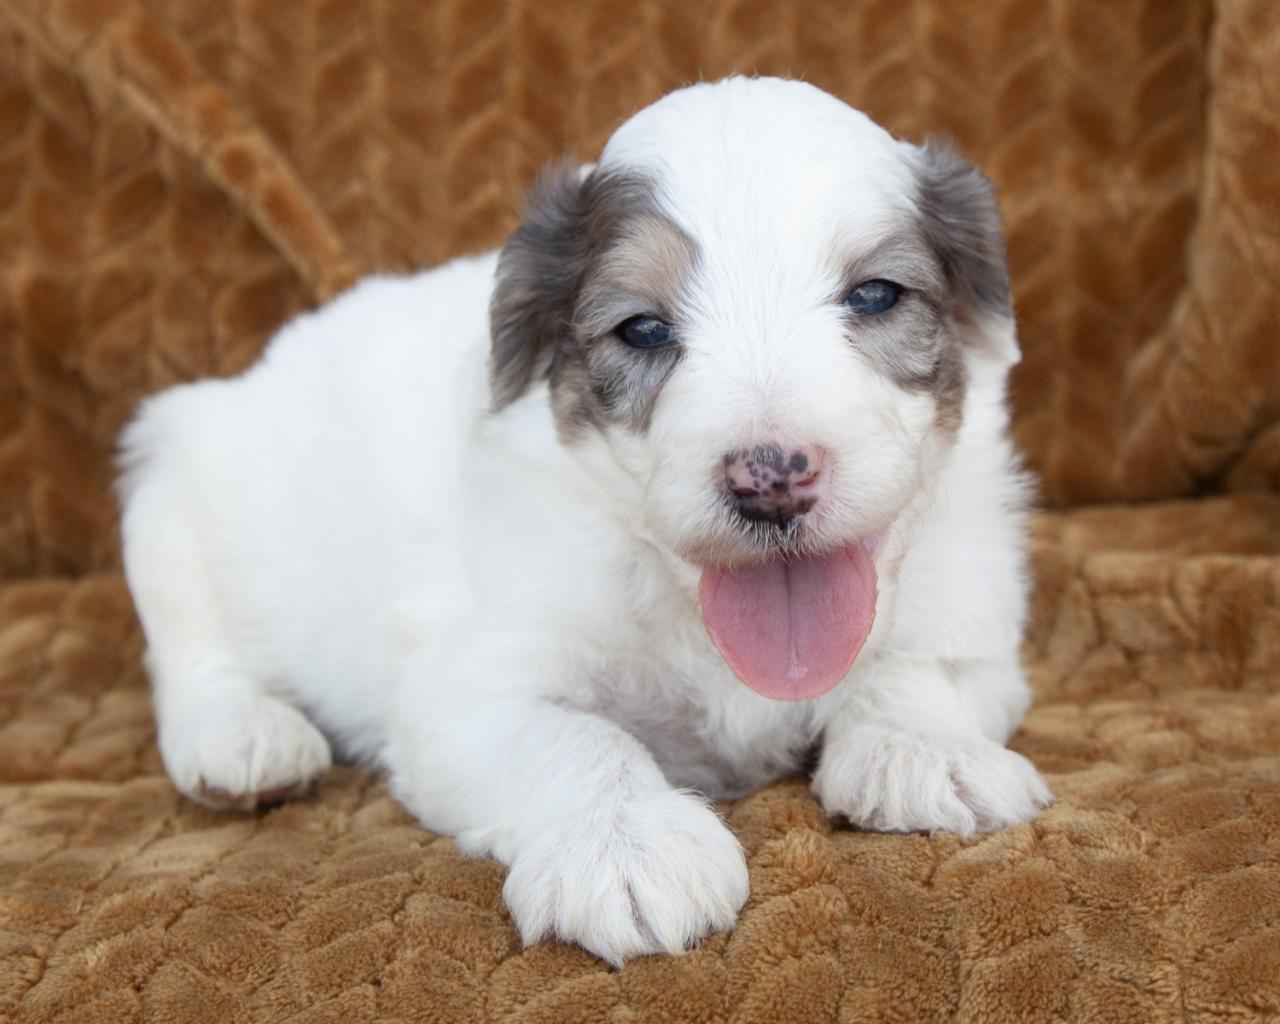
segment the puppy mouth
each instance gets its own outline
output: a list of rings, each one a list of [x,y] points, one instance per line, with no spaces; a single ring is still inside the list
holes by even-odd
[[[737,677],[754,691],[774,700],[799,701],[813,699],[831,690],[845,678],[866,641],[874,622],[877,594],[876,558],[886,539],[885,530],[860,541],[813,553],[777,548],[765,560],[746,567],[706,566],[700,576],[699,595],[703,623],[712,641]]]

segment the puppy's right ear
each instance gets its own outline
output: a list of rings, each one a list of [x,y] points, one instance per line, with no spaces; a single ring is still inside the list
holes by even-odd
[[[583,183],[591,169],[566,163],[551,166],[540,175],[529,196],[524,219],[502,248],[498,261],[495,286],[490,305],[491,346],[490,375],[492,406],[496,412],[520,397],[534,380],[547,374],[557,345],[569,328],[578,286],[585,270],[587,255]]]

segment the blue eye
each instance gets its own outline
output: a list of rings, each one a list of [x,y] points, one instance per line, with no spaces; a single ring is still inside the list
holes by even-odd
[[[883,279],[874,279],[862,283],[853,289],[845,299],[843,305],[857,315],[871,315],[881,313],[895,305],[901,293],[901,287]]]
[[[637,316],[625,321],[615,329],[616,335],[628,345],[635,348],[646,349],[660,348],[672,344],[673,334],[671,326],[653,317]]]

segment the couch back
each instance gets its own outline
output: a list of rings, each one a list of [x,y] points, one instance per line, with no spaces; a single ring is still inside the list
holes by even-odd
[[[1051,505],[1274,487],[1280,476],[1280,83],[1280,6],[1267,0],[830,0],[794,4],[771,0],[616,0],[450,0],[405,4],[344,0],[0,0],[0,575],[70,574],[116,565],[119,555],[110,488],[112,440],[141,396],[173,382],[244,369],[279,322],[374,269],[409,270],[500,243],[517,219],[522,193],[541,163],[567,153],[590,159],[626,115],[679,84],[745,71],[803,77],[847,100],[905,138],[945,133],[996,182],[1006,223],[1024,357],[1014,377],[1015,431]]]

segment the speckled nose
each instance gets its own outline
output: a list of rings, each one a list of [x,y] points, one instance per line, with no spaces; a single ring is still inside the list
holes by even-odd
[[[826,453],[818,445],[760,445],[731,452],[724,457],[725,483],[733,505],[738,514],[749,520],[774,522],[781,526],[813,509],[825,488],[823,470]]]

